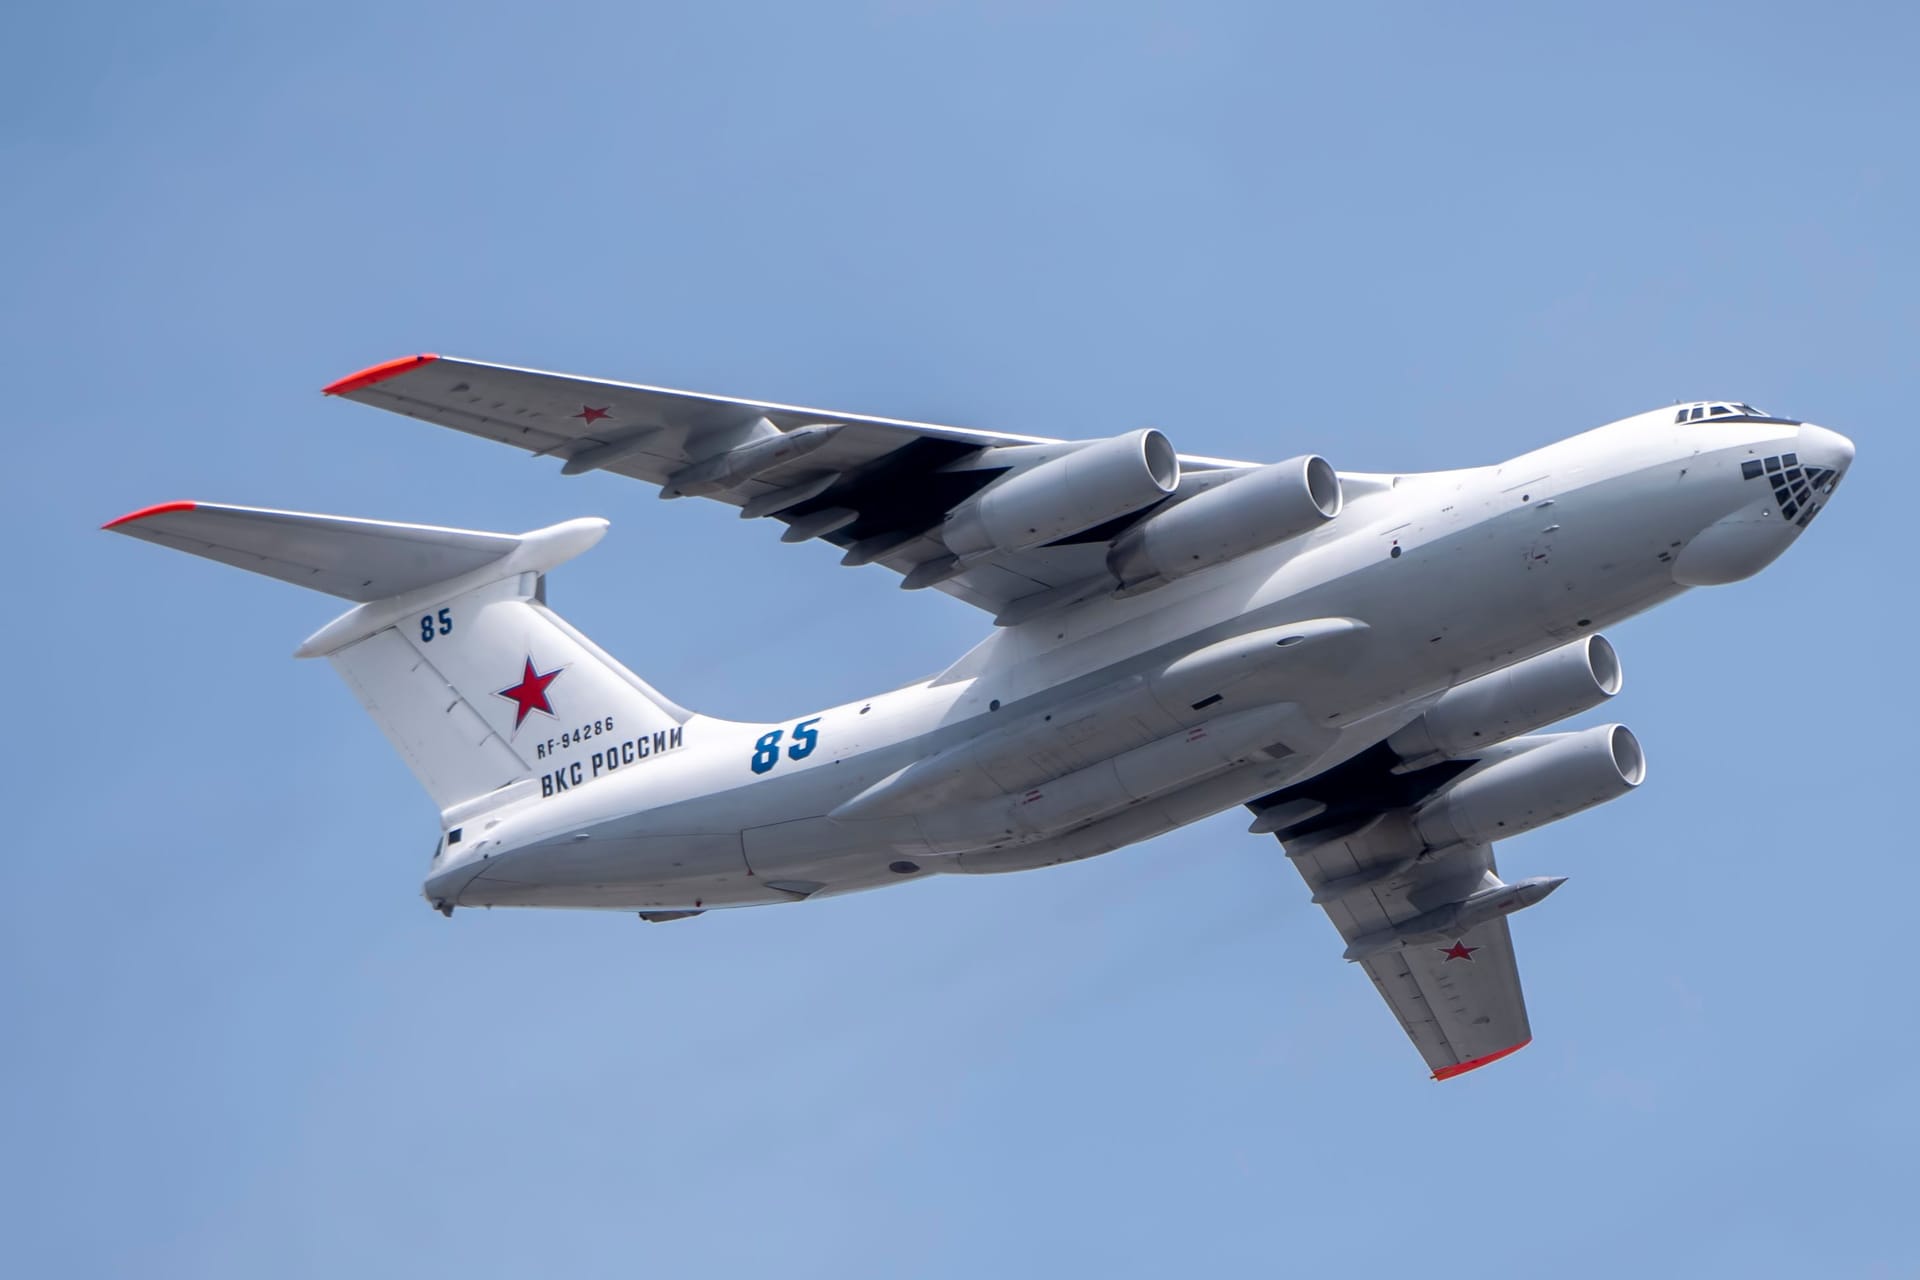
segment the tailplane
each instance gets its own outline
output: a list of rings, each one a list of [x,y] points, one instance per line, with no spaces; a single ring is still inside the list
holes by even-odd
[[[327,658],[389,738],[444,815],[468,814],[532,793],[581,781],[549,762],[573,746],[600,739],[591,758],[612,769],[679,748],[690,712],[663,697],[544,605],[543,574],[599,542],[608,525],[603,519],[580,519],[517,535],[190,502],[148,507],[104,527],[359,603],[306,640],[296,655]]]

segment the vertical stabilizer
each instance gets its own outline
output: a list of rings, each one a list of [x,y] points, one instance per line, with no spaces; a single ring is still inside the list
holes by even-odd
[[[569,779],[553,762],[573,747],[606,745],[601,754],[627,763],[679,748],[690,713],[657,693],[546,607],[541,601],[543,572],[595,544],[606,529],[604,520],[576,520],[518,536],[198,503],[172,503],[138,512],[106,527],[360,602],[302,644],[300,656],[325,656],[394,745],[441,811],[464,810],[527,779],[564,787]]]

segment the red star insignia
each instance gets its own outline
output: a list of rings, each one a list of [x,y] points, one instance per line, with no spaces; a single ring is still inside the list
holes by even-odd
[[[581,412],[572,416],[583,420],[589,425],[599,420],[609,416],[610,407],[596,408],[584,405]]]
[[[1473,953],[1482,948],[1476,947],[1467,947],[1462,941],[1457,941],[1449,948],[1441,949],[1441,953],[1445,956],[1448,962],[1459,959],[1471,962]]]
[[[517,705],[515,724],[516,731],[530,712],[535,711],[551,716],[555,715],[547,695],[547,688],[563,671],[564,667],[545,673],[538,673],[529,656],[525,661],[522,678],[519,684],[500,691],[495,695],[514,701]]]

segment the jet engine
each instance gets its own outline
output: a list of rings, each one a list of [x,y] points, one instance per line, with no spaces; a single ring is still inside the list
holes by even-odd
[[[1623,725],[1611,724],[1577,732],[1519,739],[1494,749],[1494,758],[1470,771],[1416,810],[1412,818],[1415,831],[1432,848],[1462,843],[1484,843],[1532,830],[1615,798],[1637,787],[1645,776],[1645,758],[1636,737]]]
[[[1321,456],[1305,455],[1242,474],[1154,513],[1115,540],[1106,561],[1123,594],[1139,592],[1301,534],[1338,515],[1344,502],[1338,472]]]
[[[994,550],[1022,550],[1036,547],[1159,502],[1174,492],[1180,481],[1179,457],[1167,438],[1158,430],[1144,429],[1088,445],[1001,479],[953,510],[941,533],[950,550],[962,559]]]
[[[1444,693],[1425,713],[1387,739],[1389,747],[1409,767],[1422,767],[1444,759],[1473,754],[1488,746],[1591,709],[1616,694],[1622,686],[1621,666],[1614,648],[1597,633],[1560,648],[1466,682]]]

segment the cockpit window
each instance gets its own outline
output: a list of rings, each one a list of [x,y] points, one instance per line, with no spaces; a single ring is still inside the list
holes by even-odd
[[[1699,402],[1677,407],[1674,422],[1679,423],[1696,421],[1706,418],[1740,421],[1790,422],[1790,420],[1776,418],[1762,410],[1744,402]]]

